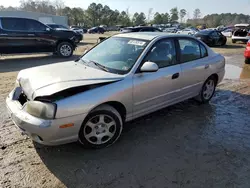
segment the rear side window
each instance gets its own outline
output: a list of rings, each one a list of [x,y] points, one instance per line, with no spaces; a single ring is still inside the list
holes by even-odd
[[[13,18],[1,18],[1,20],[2,28],[6,30],[17,31],[24,31],[26,30],[25,23],[25,19]]]
[[[180,59],[182,63],[191,61],[196,60],[201,58],[201,54],[200,47],[199,43],[194,40],[188,39],[179,39],[180,53]]]

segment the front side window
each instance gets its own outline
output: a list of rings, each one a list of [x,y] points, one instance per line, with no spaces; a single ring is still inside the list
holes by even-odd
[[[15,31],[24,31],[26,30],[25,23],[25,19],[13,18],[1,18],[1,20],[2,28],[6,30]]]
[[[151,50],[146,57],[144,61],[149,61],[153,62],[157,64],[159,68],[162,68],[177,64],[176,63],[176,52],[175,48],[174,41],[170,39],[165,39],[167,40],[162,40],[154,45]]]
[[[149,42],[149,41],[145,40],[119,37],[114,37],[107,39],[102,42],[92,49],[82,57],[82,61],[87,65],[91,65],[95,62],[104,67],[110,72],[120,74],[125,74],[129,72],[132,68],[143,51]]]
[[[192,61],[198,59],[200,59],[200,50],[199,43],[194,40],[188,39],[179,39],[180,51],[180,59],[182,63]]]
[[[27,31],[44,31],[46,30],[46,26],[39,22],[34,20],[26,20],[26,23]]]

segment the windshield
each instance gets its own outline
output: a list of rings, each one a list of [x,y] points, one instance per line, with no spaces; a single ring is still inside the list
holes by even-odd
[[[86,63],[87,62],[95,62],[99,64],[104,67],[110,72],[118,74],[125,74],[129,72],[136,62],[138,58],[143,51],[147,45],[149,41],[138,39],[137,39],[113,37],[108,39],[107,39],[92,49],[82,57],[82,61]]]

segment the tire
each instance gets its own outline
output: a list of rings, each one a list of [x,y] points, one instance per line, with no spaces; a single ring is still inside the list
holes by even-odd
[[[222,42],[221,46],[225,46],[227,42],[227,40],[223,41],[225,42]]]
[[[245,64],[250,64],[250,58],[245,58]]]
[[[208,103],[211,99],[213,96],[215,92],[217,81],[217,80],[214,76],[210,76],[205,82],[203,85],[201,90],[199,94],[195,99],[202,104]],[[210,85],[210,88],[208,88],[208,85]],[[213,83],[213,86],[210,84]]]
[[[67,58],[72,56],[74,49],[72,45],[73,44],[71,44],[68,42],[62,42],[58,44],[57,48],[57,52],[59,56]]]
[[[237,42],[233,39],[232,38],[232,43],[236,43]]]
[[[83,146],[84,148],[91,149],[98,149],[107,147],[115,143],[119,138],[122,132],[123,126],[123,122],[121,116],[117,110],[111,106],[109,105],[101,105],[89,113],[88,115],[83,122],[79,133],[79,141]]]

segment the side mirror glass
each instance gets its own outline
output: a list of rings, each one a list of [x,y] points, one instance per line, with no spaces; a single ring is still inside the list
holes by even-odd
[[[141,72],[154,72],[158,71],[159,68],[157,64],[153,62],[145,62],[140,69]]]

